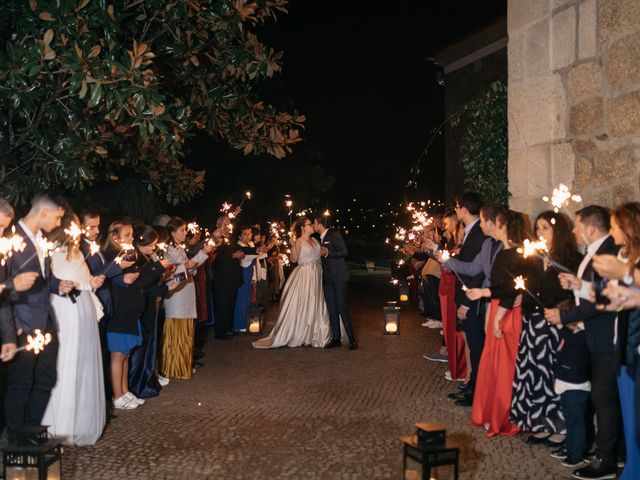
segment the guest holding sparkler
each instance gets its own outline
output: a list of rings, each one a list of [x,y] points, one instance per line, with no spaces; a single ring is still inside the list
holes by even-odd
[[[110,352],[110,369],[113,394],[113,404],[116,409],[134,409],[143,404],[144,400],[139,399],[129,392],[128,380],[129,360],[132,350],[142,344],[142,337],[138,315],[131,311],[131,293],[129,289],[138,278],[139,274],[132,265],[123,270],[122,274],[114,278],[111,287],[111,291],[113,306],[113,314],[107,325],[107,345]],[[124,221],[115,221],[109,227],[103,249],[108,265],[104,271],[106,275],[121,262],[135,262],[135,252],[132,245],[133,237],[133,228],[130,222]]]
[[[51,341],[39,355],[25,351],[16,356],[9,365],[5,409],[9,441],[16,441],[20,430],[25,425],[40,425],[50,397],[50,393],[56,381],[56,369],[58,349],[58,338],[54,321],[50,307],[50,294],[67,294],[75,287],[74,282],[67,280],[59,280],[51,273],[50,260],[41,232],[50,232],[59,226],[64,213],[64,200],[45,194],[39,194],[33,199],[29,213],[16,225],[16,233],[22,237],[26,245],[23,251],[14,253],[7,263],[8,277],[14,277],[23,272],[35,272],[39,275],[31,287],[12,298],[13,313],[18,331],[18,344],[23,347],[27,342],[27,335],[38,329],[51,335]]]
[[[524,431],[534,433],[526,441],[531,444],[545,444],[549,446],[559,446],[562,442],[565,423],[560,406],[560,396],[554,392],[556,356],[560,340],[558,330],[547,323],[544,318],[544,307],[551,308],[572,299],[573,295],[561,286],[558,279],[558,271],[549,260],[575,271],[581,260],[573,234],[571,221],[565,214],[546,211],[538,216],[535,222],[535,235],[548,250],[545,257],[529,256],[526,263],[526,288],[537,297],[538,302],[528,295],[524,296],[522,301],[523,323],[513,386],[513,395],[511,407],[511,421]]]
[[[95,293],[102,303],[103,315],[98,324],[102,351],[102,361],[104,374],[105,394],[107,400],[112,398],[112,390],[110,376],[110,358],[106,340],[108,323],[113,314],[113,308],[111,296],[111,283],[112,279],[122,274],[122,269],[130,267],[133,263],[123,261],[118,265],[112,265],[108,263],[98,244],[100,232],[100,214],[96,209],[86,208],[79,211],[80,224],[82,231],[82,240],[80,244],[80,249],[92,275],[96,276],[101,275],[108,270],[108,276],[101,287],[96,289]]]
[[[12,278],[7,277],[6,259],[14,252],[3,252],[4,262],[0,263],[0,340],[1,344],[0,355],[0,392],[0,433],[4,430],[5,424],[4,408],[8,367],[5,363],[13,359],[17,346],[16,328],[9,297],[12,293],[28,290],[33,284],[38,276],[37,272],[23,272]],[[0,237],[4,234],[14,217],[14,209],[4,198],[0,197]]]
[[[446,261],[443,261],[442,253],[437,253],[436,258],[442,262],[442,268],[446,270],[455,272],[459,275],[464,275],[470,277],[483,274],[483,279],[480,288],[489,288],[491,285],[490,275],[492,266],[497,254],[503,247],[502,242],[496,239],[497,235],[496,221],[499,214],[505,214],[505,208],[498,204],[486,204],[481,207],[480,212],[480,227],[483,234],[487,237],[482,245],[480,252],[470,261],[462,261],[457,258],[450,258]],[[467,387],[460,392],[449,395],[450,398],[461,403],[465,403],[472,400]],[[451,332],[448,336],[450,343],[457,343]],[[428,243],[427,246],[435,246]]]
[[[457,308],[457,317],[462,323],[462,328],[466,335],[466,340],[470,353],[471,371],[465,397],[455,401],[458,406],[471,406],[476,384],[478,367],[484,344],[484,319],[486,306],[484,301],[477,299],[471,300],[464,294],[462,281],[469,288],[481,287],[483,277],[483,273],[471,277],[465,276],[456,282],[456,291],[455,295]],[[479,216],[482,203],[480,195],[474,192],[466,192],[456,197],[456,214],[458,218],[464,225],[464,232],[459,253],[457,257],[460,261],[471,262],[479,253],[486,238],[481,229]]]
[[[92,276],[79,247],[81,239],[68,234],[70,227],[79,223],[78,217],[67,209],[59,227],[46,236],[59,246],[51,255],[51,270],[55,277],[73,282],[77,287],[63,297],[54,294],[50,296],[51,306],[57,322],[59,343],[57,363],[57,380],[42,421],[48,427],[51,434],[62,438],[66,445],[94,445],[101,435],[106,421],[106,415],[102,360],[98,327],[98,320],[103,316],[102,305],[92,290],[101,287],[105,276]]]
[[[155,252],[158,239],[158,235],[154,228],[147,225],[140,225],[134,229],[133,241],[137,253],[135,266],[140,275],[136,281],[127,289],[123,293],[129,294],[130,316],[139,318],[142,325],[143,343],[131,353],[129,372],[129,386],[134,396],[140,398],[148,398],[158,395],[162,387],[158,375],[158,358],[157,349],[159,332],[158,325],[158,310],[159,298],[167,298],[173,290],[179,286],[177,282],[172,281],[167,284],[160,283],[166,273],[165,267],[169,266],[169,261],[158,257]]]
[[[617,330],[615,335],[617,360],[619,365],[619,370],[617,380],[623,424],[626,453],[626,462],[620,480],[628,480],[640,478],[640,454],[637,429],[639,412],[635,409],[634,400],[634,382],[638,376],[638,365],[640,338],[640,310],[634,309],[619,312],[616,324]],[[616,244],[622,247],[618,255],[618,260],[624,264],[623,275],[609,277],[612,282],[628,286],[633,285],[633,272],[637,267],[640,261],[640,203],[632,202],[617,207],[611,214],[611,224],[610,233]],[[594,267],[598,272],[598,266],[594,262]]]
[[[220,216],[217,221],[217,228],[213,236],[222,242],[216,253],[216,257],[213,263],[213,281],[215,317],[215,339],[224,340],[233,338],[233,316],[237,290],[242,283],[242,270],[239,262],[245,255],[235,244],[230,242],[232,228],[228,216]]]
[[[176,281],[183,283],[180,288],[176,289],[164,303],[166,316],[163,334],[163,345],[161,370],[163,375],[169,378],[191,379],[193,372],[194,323],[197,317],[195,284],[192,277],[195,269],[208,259],[208,255],[213,249],[213,244],[207,243],[190,260],[185,250],[184,243],[186,239],[186,222],[178,217],[173,217],[167,225],[171,237],[165,256],[171,265],[176,265],[176,269],[173,275]]]
[[[616,380],[619,370],[616,360],[614,337],[616,312],[601,312],[590,299],[593,282],[601,282],[601,277],[594,271],[591,260],[594,255],[608,254],[617,255],[618,249],[609,234],[610,222],[608,210],[600,206],[592,205],[577,211],[573,232],[578,243],[587,247],[586,253],[578,268],[577,275],[563,273],[559,275],[563,288],[573,290],[576,306],[568,309],[545,309],[545,319],[552,325],[584,322],[587,343],[591,365],[591,396],[597,420],[596,445],[596,454],[588,466],[574,470],[574,478],[614,478],[617,472],[616,451],[619,431],[620,411]]]
[[[515,302],[520,293],[515,289],[514,278],[524,270],[524,259],[516,250],[528,236],[522,214],[510,210],[497,214],[495,238],[503,243],[503,249],[496,255],[491,271],[491,288],[471,288],[466,293],[471,300],[490,297],[491,301],[486,321],[486,339],[479,366],[476,388],[473,403],[471,420],[474,425],[484,426],[489,437],[497,435],[513,436],[519,432],[519,428],[510,422],[509,417],[516,358],[521,331],[522,321],[521,307]]]

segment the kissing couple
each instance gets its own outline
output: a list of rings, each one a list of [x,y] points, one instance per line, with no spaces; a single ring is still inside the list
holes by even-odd
[[[346,297],[348,281],[348,274],[345,261],[348,252],[342,235],[334,229],[327,228],[327,216],[313,220],[303,215],[297,219],[294,225],[294,235],[295,241],[291,249],[290,261],[297,264],[285,284],[281,298],[279,315],[276,324],[269,335],[252,343],[253,347],[259,349],[275,348],[285,346],[293,347],[306,346],[331,348],[340,347],[343,334],[348,340],[350,349],[355,350],[357,346],[347,306]],[[319,240],[314,237],[314,233],[319,234]]]

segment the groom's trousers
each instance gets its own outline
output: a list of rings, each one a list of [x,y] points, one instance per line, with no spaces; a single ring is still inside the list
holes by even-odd
[[[340,322],[341,318],[346,333],[350,341],[355,340],[353,330],[347,304],[346,297],[348,281],[341,281],[339,282],[323,282],[323,286],[325,298],[330,319],[333,340],[338,340],[341,338]]]

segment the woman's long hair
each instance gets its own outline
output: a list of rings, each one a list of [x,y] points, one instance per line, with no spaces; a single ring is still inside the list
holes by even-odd
[[[499,220],[501,224],[506,226],[507,238],[512,246],[521,245],[524,241],[530,237],[527,227],[527,223],[522,213],[511,210],[506,210],[503,212],[499,212],[496,219]]]
[[[306,221],[310,220],[310,218],[306,216],[302,216],[297,219],[293,225],[293,234],[296,239],[301,237],[304,227]]]
[[[561,212],[556,212],[549,210],[541,213],[537,216],[535,224],[537,225],[538,220],[544,220],[552,227],[553,235],[551,245],[548,246],[549,250],[549,256],[554,260],[561,264],[566,265],[570,264],[575,260],[577,249],[577,244],[574,234],[572,233],[573,225],[569,217],[565,214]]]
[[[630,202],[622,205],[613,210],[611,215],[616,221],[625,236],[625,244],[622,249],[622,253],[628,260],[630,264],[637,264],[640,259],[640,203],[636,202]]]
[[[124,220],[118,220],[120,221],[115,221],[110,224],[107,233],[103,246],[104,251],[118,251],[122,248],[115,242],[114,237],[119,237],[123,228],[127,226],[132,226],[131,222]]]

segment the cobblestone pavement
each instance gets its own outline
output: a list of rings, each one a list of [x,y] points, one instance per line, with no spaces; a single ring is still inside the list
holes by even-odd
[[[95,447],[67,448],[63,460],[65,479],[355,479],[402,478],[402,448],[399,437],[412,433],[416,421],[440,421],[448,426],[448,436],[461,444],[461,479],[568,478],[569,471],[550,458],[548,448],[527,445],[519,438],[485,438],[483,431],[469,425],[469,409],[454,406],[445,396],[455,388],[444,378],[445,364],[424,361],[422,352],[436,350],[441,340],[438,331],[420,327],[421,319],[411,306],[402,310],[401,335],[387,336],[382,334],[382,304],[394,295],[387,283],[355,278],[350,288],[351,311],[361,347],[354,352],[344,348],[328,350],[304,348],[257,351],[249,346],[254,337],[240,336],[230,341],[208,341],[204,366],[191,381],[172,381],[159,397],[148,400],[146,405],[134,411],[120,411]],[[273,307],[269,313],[269,331],[278,311]]]

